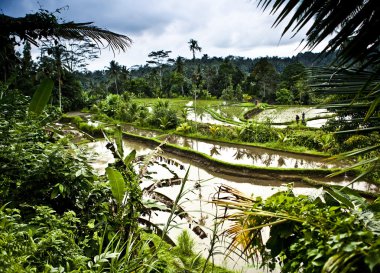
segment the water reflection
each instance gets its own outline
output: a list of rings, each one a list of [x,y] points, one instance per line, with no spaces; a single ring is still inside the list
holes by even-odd
[[[220,145],[219,147],[215,145],[213,145],[210,150],[210,155],[213,156],[220,155],[220,154],[219,150],[221,149]]]
[[[146,137],[155,137],[159,135],[159,133],[155,131],[151,130],[141,129],[135,127],[131,125],[126,124],[122,124],[122,130],[125,132],[129,133]],[[174,139],[173,140],[174,142]]]
[[[309,155],[302,155],[254,147],[243,147],[239,145],[227,144],[220,143],[216,144],[213,142],[172,135],[167,140],[168,142],[190,148],[200,152],[206,153],[214,158],[232,163],[240,164],[244,164],[265,167],[277,167],[300,168],[312,169],[315,168],[333,168],[338,166],[335,164],[325,162],[323,158]]]
[[[218,185],[224,184],[234,188],[248,195],[260,196],[265,198],[285,188],[280,181],[261,181],[256,179],[225,175],[213,173],[208,171],[185,158],[170,155],[166,155],[166,159],[159,156],[159,162],[149,167],[150,178],[142,180],[141,187],[146,188],[159,181],[164,181],[169,182],[162,187],[156,187],[154,191],[172,200],[179,194],[180,186],[173,180],[179,178],[183,178],[189,169],[188,179],[185,185],[185,189],[186,193],[180,203],[181,207],[189,214],[193,223],[196,223],[189,229],[187,219],[175,219],[176,223],[181,229],[172,229],[169,234],[171,238],[175,238],[180,234],[181,230],[186,229],[192,230],[197,228],[201,228],[210,234],[207,228],[212,228],[214,223],[215,215],[222,213],[209,202],[210,198],[216,193]],[[95,152],[91,156],[91,163],[100,173],[104,173],[104,170],[113,159],[111,152],[105,148],[106,141],[99,141],[91,143],[85,145]],[[286,158],[282,156],[276,157],[276,155],[252,154],[249,149],[243,149],[239,147],[239,149],[235,149],[232,157],[226,157],[224,160],[247,158],[250,160],[258,160],[258,158],[270,165],[275,161],[280,166],[286,165]],[[223,254],[219,254],[214,257],[217,264],[226,266],[237,270],[244,269],[244,272],[263,272],[250,268],[246,268],[244,262],[238,256],[228,256],[232,260],[225,261],[226,256]],[[124,140],[124,149],[126,154],[135,149],[138,155],[148,154],[151,150],[142,143]],[[197,241],[196,250],[206,255],[210,244],[209,238],[200,239],[194,235],[193,238]],[[295,184],[294,190],[295,194],[302,194],[315,195],[316,189],[299,184]],[[158,212],[152,215],[152,222],[159,224],[164,224],[168,217],[168,213],[162,212]],[[218,153],[223,154],[225,146],[213,144],[211,147]],[[294,159],[295,164],[302,166],[307,163],[305,159]],[[363,183],[360,187],[373,187]],[[221,248],[226,248],[221,243]],[[198,143],[192,147],[195,147],[201,143]],[[193,140],[189,142],[195,144]]]
[[[279,168],[280,167],[286,167],[286,163],[284,159],[281,157],[279,157],[277,163]]]
[[[243,157],[247,154],[245,153],[247,152],[242,149],[237,148],[235,154],[233,156],[235,160],[239,160],[243,159]]]

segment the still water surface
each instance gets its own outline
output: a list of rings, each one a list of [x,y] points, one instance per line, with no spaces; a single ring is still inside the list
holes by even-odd
[[[190,214],[192,219],[191,228],[198,225],[208,234],[208,238],[202,239],[191,233],[196,242],[197,251],[202,252],[203,256],[207,256],[210,245],[210,239],[215,217],[224,213],[209,202],[216,193],[219,185],[223,184],[234,188],[248,195],[259,196],[265,198],[287,187],[280,181],[261,181],[250,178],[243,178],[212,173],[199,166],[195,166],[185,158],[176,157],[163,154],[163,156],[170,157],[171,161],[165,161],[167,167],[163,167],[162,164],[154,164],[149,169],[151,178],[142,181],[141,187],[144,188],[161,179],[168,179],[173,178],[173,171],[180,177],[184,177],[187,170],[189,169],[189,176],[185,188],[186,194],[181,200],[180,204],[183,209]],[[107,141],[98,141],[86,144],[89,149],[94,152],[90,156],[92,166],[96,169],[99,174],[103,174],[107,164],[114,161],[111,153],[105,146]],[[226,267],[244,272],[257,273],[262,271],[250,267],[240,258],[234,254],[219,254],[214,257],[215,263]],[[140,142],[136,142],[128,140],[124,140],[124,150],[126,155],[135,148],[137,155],[145,155],[151,152],[152,150]],[[169,233],[170,237],[174,239],[174,242],[183,229],[189,229],[189,223],[176,217],[175,222],[181,228],[173,228]],[[173,200],[174,200],[180,189],[179,184],[174,186],[159,188],[155,190]],[[299,184],[295,184],[294,191],[297,194],[317,195],[320,192],[314,188]],[[156,212],[151,219],[156,224],[165,224],[169,213],[161,212]],[[221,242],[216,245],[222,249],[226,249],[226,244]],[[232,156],[223,158],[227,161],[233,158]],[[218,232],[222,232],[222,227],[218,227]],[[207,149],[211,148],[207,145]]]

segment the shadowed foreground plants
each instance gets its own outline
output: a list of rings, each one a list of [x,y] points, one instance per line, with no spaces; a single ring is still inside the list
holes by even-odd
[[[301,195],[295,196],[290,186],[287,190],[274,194],[264,201],[259,197],[249,197],[238,191],[226,186],[221,186],[218,198],[214,200],[217,205],[226,208],[227,212],[223,220],[232,224],[223,234],[232,239],[230,249],[235,250],[239,249],[247,258],[252,259],[262,268],[274,269],[279,266],[282,272],[359,272],[380,272],[380,198],[371,203],[346,189],[339,190],[331,189],[320,190],[320,194],[316,197]],[[265,236],[269,231],[269,239]]]

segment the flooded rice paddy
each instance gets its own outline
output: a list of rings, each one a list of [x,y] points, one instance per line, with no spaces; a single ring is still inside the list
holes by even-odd
[[[263,148],[254,147],[207,141],[174,135],[171,135],[164,138],[168,143],[175,144],[192,149],[196,151],[204,153],[216,159],[236,164],[252,165],[262,167],[294,168],[314,169],[315,168],[333,168],[338,165],[331,163],[320,157],[308,155],[277,151]]]
[[[192,232],[192,236],[196,242],[197,251],[201,252],[206,257],[210,246],[210,240],[216,217],[220,217],[223,212],[217,208],[210,202],[217,192],[218,186],[223,184],[231,187],[243,192],[247,195],[258,196],[265,198],[281,190],[286,189],[286,185],[279,181],[262,181],[251,178],[243,178],[236,176],[229,176],[208,171],[200,166],[195,164],[184,157],[179,157],[164,153],[158,158],[157,162],[148,168],[150,177],[142,180],[141,187],[146,189],[147,188],[163,179],[169,180],[173,178],[173,173],[182,178],[185,176],[187,170],[189,170],[189,175],[185,185],[185,191],[186,193],[180,202],[180,206],[190,215],[191,221],[183,219],[175,218],[173,224],[178,227],[170,230],[169,236],[174,239],[180,234],[183,229],[193,230],[195,227],[199,227],[207,234],[207,238],[201,239]],[[90,156],[91,164],[99,174],[104,174],[105,169],[109,163],[113,162],[113,158],[112,153],[105,147],[107,142],[103,140],[85,144],[92,153]],[[216,263],[226,267],[244,272],[257,273],[263,271],[247,267],[246,262],[234,254],[225,255],[219,254],[214,257]],[[129,140],[123,140],[125,155],[135,149],[138,155],[145,155],[151,153],[152,149],[140,142],[136,142]],[[179,193],[180,186],[174,184],[166,187],[158,187],[155,191],[173,201]],[[295,194],[319,195],[320,190],[308,186],[303,184],[294,184],[294,190]],[[159,211],[153,213],[150,220],[156,224],[165,225],[170,213]],[[225,243],[218,242],[217,246],[222,249],[226,249]],[[210,153],[212,146],[202,146]],[[219,234],[226,227],[216,227]],[[232,156],[226,156],[224,160],[231,162]],[[303,164],[315,164],[310,161]],[[342,181],[340,184],[348,183],[348,181]],[[198,143],[198,147],[206,144],[202,144]],[[207,145],[214,145],[208,142]],[[364,183],[361,187],[366,187]]]

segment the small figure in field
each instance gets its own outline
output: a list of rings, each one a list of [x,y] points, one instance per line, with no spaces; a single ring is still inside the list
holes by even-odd
[[[258,104],[258,100],[256,98],[255,102],[255,106],[259,105]]]
[[[305,125],[306,125],[305,117],[305,113],[303,111],[302,116],[302,124]]]
[[[296,123],[298,124],[300,119],[299,115],[296,115]]]

